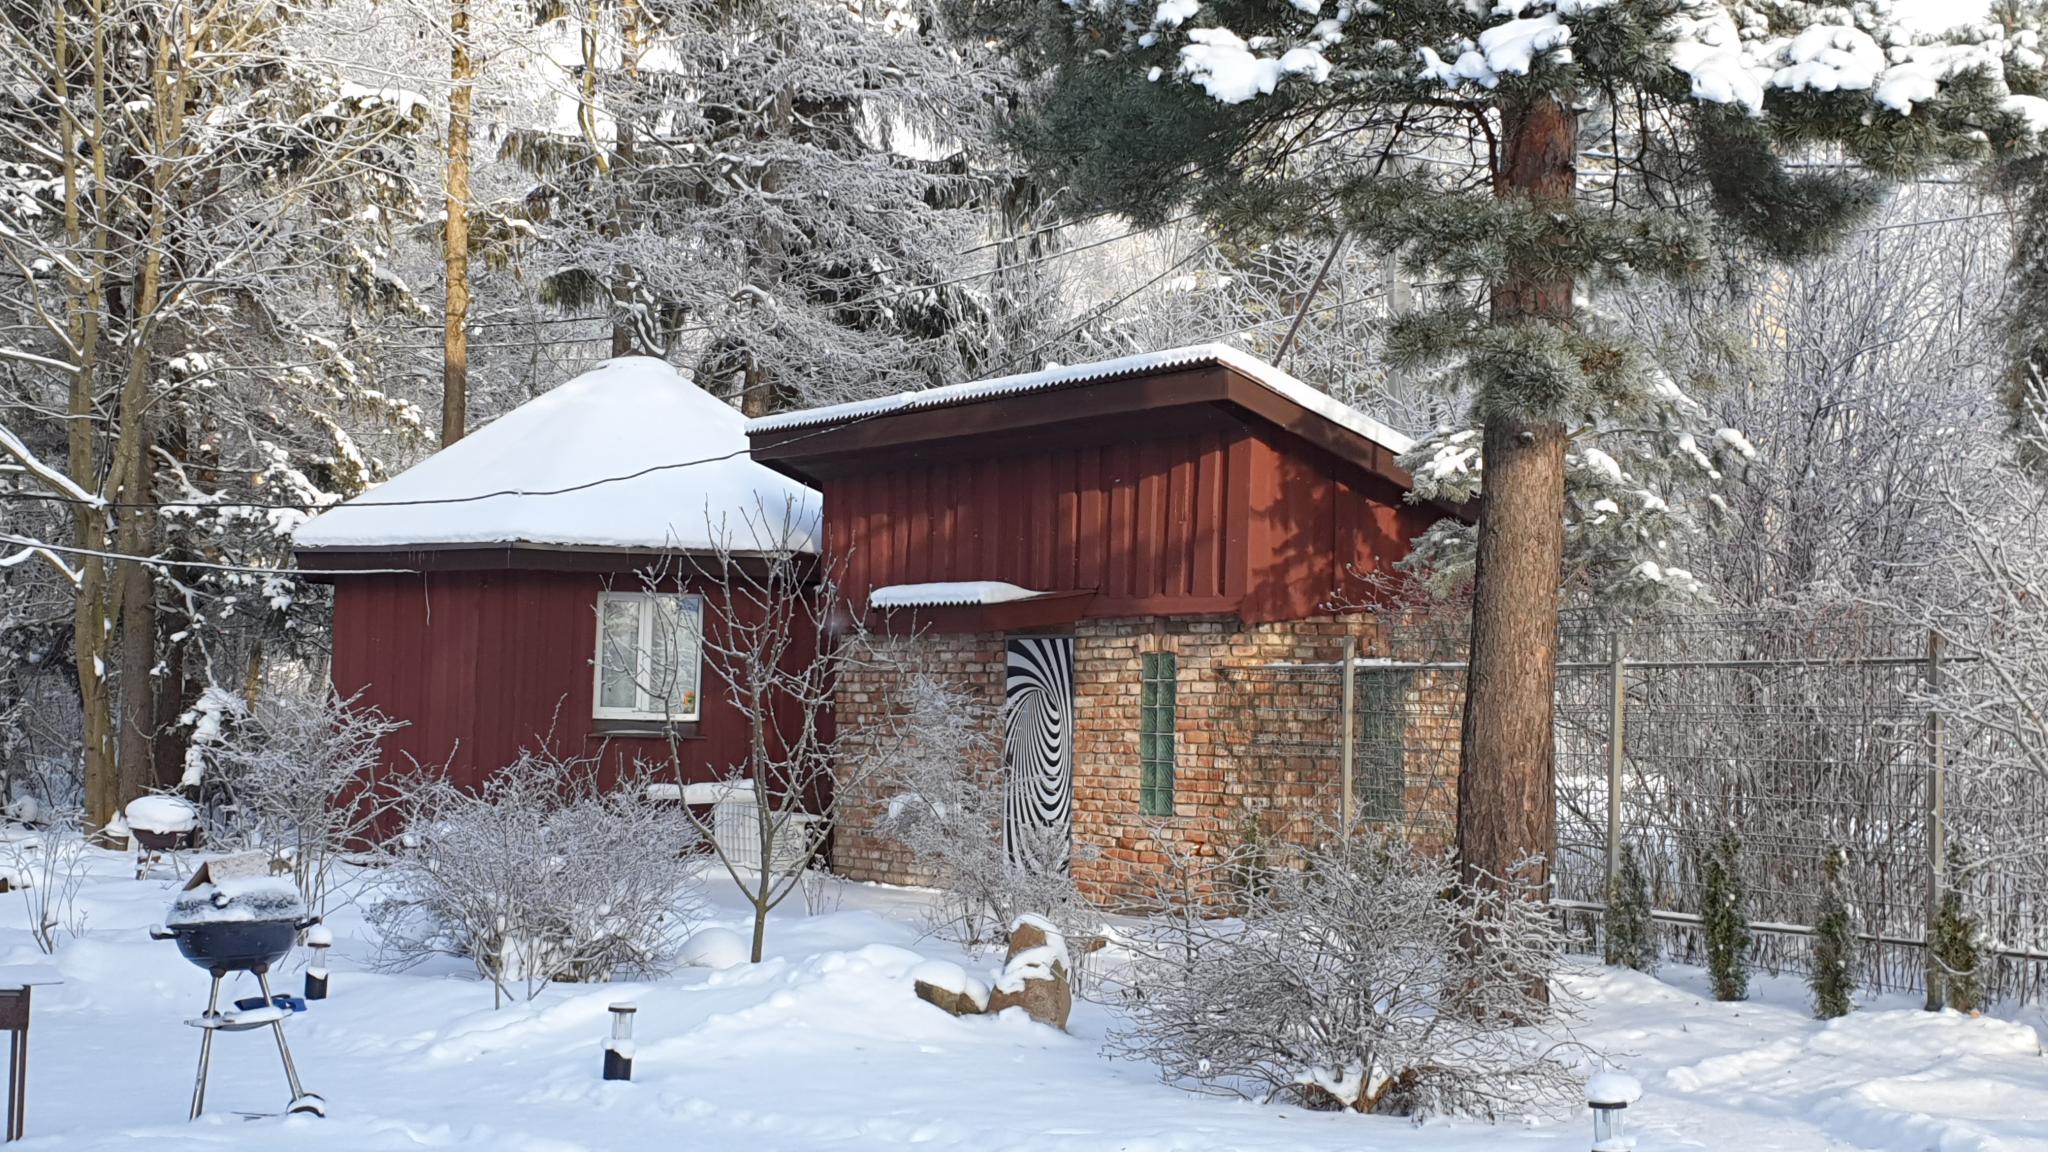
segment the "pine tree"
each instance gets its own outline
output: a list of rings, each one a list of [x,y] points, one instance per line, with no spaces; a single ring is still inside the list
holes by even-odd
[[[1659,961],[1646,879],[1632,844],[1623,844],[1618,873],[1609,886],[1605,919],[1606,932],[1604,958],[1607,965],[1627,967],[1642,972],[1654,972]]]
[[[1717,839],[1702,862],[1702,931],[1714,996],[1720,1001],[1738,1001],[1747,999],[1749,934],[1746,917],[1747,894],[1740,872],[1740,840],[1732,830]]]
[[[1961,880],[1965,861],[1960,849],[1951,844],[1947,862],[1947,883],[1940,900],[1936,920],[1931,933],[1931,946],[1945,992],[1947,1006],[1962,1012],[1979,1011],[1983,1005],[1983,958],[1979,942],[1980,926],[1978,919],[1967,911],[1964,903]]]
[[[1846,882],[1844,852],[1838,847],[1830,847],[1824,863],[1824,884],[1815,920],[1815,935],[1812,946],[1809,985],[1815,997],[1815,1016],[1820,1019],[1832,1019],[1847,1015],[1853,1008],[1855,940]]]
[[[1646,276],[1682,281],[1710,276],[1731,247],[1781,261],[1821,251],[1881,198],[1881,179],[2032,147],[2034,116],[2048,105],[2009,88],[2002,66],[2022,47],[1992,34],[1971,45],[1914,45],[1873,6],[1787,0],[1766,5],[1705,0],[1512,0],[1508,2],[1203,0],[961,0],[1048,75],[1014,127],[1047,186],[1065,188],[1072,208],[1159,222],[1190,206],[1237,243],[1266,235],[1349,241],[1400,261],[1416,281],[1445,285],[1434,301],[1394,323],[1389,350],[1404,366],[1436,370],[1470,397],[1466,471],[1485,476],[1485,510],[1471,536],[1472,630],[1459,788],[1458,847],[1466,877],[1543,879],[1554,838],[1552,707],[1569,473],[1599,464],[1579,449],[1604,432],[1636,426],[1678,387],[1642,343],[1579,302]],[[1644,562],[1656,563],[1664,538],[1652,530],[1634,540]],[[1733,444],[1692,442],[1709,471]],[[1641,506],[1664,497],[1640,482],[1625,493]]]

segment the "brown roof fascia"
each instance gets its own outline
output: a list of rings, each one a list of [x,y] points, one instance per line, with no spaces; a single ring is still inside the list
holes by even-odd
[[[295,550],[294,556],[299,572],[310,582],[332,582],[339,573],[370,569],[392,569],[410,572],[552,571],[556,572],[631,573],[660,563],[680,564],[682,573],[700,573],[692,561],[706,558],[706,569],[716,565],[712,554],[641,549],[607,549],[523,543],[490,545],[446,545],[405,548],[332,548]],[[735,555],[734,563],[745,564],[755,558]]]

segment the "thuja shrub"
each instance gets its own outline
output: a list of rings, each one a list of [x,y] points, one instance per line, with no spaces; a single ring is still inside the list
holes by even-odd
[[[1846,883],[1845,855],[1838,846],[1829,849],[1824,866],[1825,880],[1816,913],[1808,982],[1814,997],[1814,1012],[1818,1019],[1832,1019],[1847,1015],[1853,1008],[1855,941],[1852,910]]]
[[[1605,918],[1604,960],[1609,965],[1653,973],[1657,967],[1658,953],[1645,874],[1632,844],[1624,843],[1616,876],[1610,881]]]
[[[1733,831],[1723,833],[1711,846],[1702,863],[1702,932],[1713,993],[1718,1001],[1746,1000],[1749,976],[1748,951],[1751,940],[1747,922],[1747,895],[1740,871],[1740,840]]]
[[[1983,959],[1980,922],[1967,910],[1960,884],[1965,864],[1962,852],[1952,844],[1948,853],[1947,868],[1948,882],[1942,893],[1931,935],[1931,944],[1949,1007],[1964,1012],[1980,1011],[1984,1003]]]

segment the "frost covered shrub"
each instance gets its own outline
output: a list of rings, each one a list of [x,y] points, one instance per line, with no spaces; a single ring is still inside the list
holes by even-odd
[[[21,897],[31,937],[42,953],[55,953],[65,936],[76,937],[84,932],[86,915],[77,907],[76,895],[87,877],[92,850],[85,836],[78,830],[84,822],[84,810],[73,805],[51,810],[51,822],[41,830],[23,835],[10,835],[0,842],[0,874]]]
[[[1851,908],[1844,869],[1844,855],[1840,847],[1830,847],[1824,865],[1825,881],[1815,919],[1815,936],[1812,944],[1809,983],[1815,999],[1815,1016],[1820,1019],[1832,1019],[1847,1015],[1853,1008],[1855,940]]]
[[[941,935],[970,946],[1000,943],[1007,926],[1023,914],[1042,914],[1067,929],[1085,909],[1069,875],[1025,868],[1014,862],[1003,838],[1004,791],[994,746],[993,711],[976,696],[921,673],[907,681],[903,710],[893,734],[898,747],[877,770],[880,789],[889,806],[878,830],[905,846],[916,865],[943,894],[933,912]],[[1046,858],[1027,850],[1025,859]]]
[[[479,793],[436,780],[421,788],[408,806],[405,836],[368,918],[380,933],[385,966],[402,968],[432,955],[466,956],[502,993],[522,984],[529,998],[550,982],[602,982],[617,973],[656,974],[668,969],[696,911],[695,870],[687,857],[696,834],[683,818],[645,803],[640,782],[624,778],[604,787],[595,764],[528,752],[491,776]]]
[[[1961,1012],[1977,1011],[1983,1007],[1983,958],[1979,940],[1980,926],[1977,918],[1966,911],[1960,884],[1964,861],[1961,851],[1952,844],[1948,853],[1947,885],[1942,893],[1931,935],[1933,956],[1945,991],[1947,1006]]]
[[[380,835],[397,796],[381,776],[379,743],[404,725],[340,697],[324,686],[307,691],[281,691],[261,695],[251,709],[216,688],[208,691],[188,760],[185,784],[198,787],[210,807],[223,814],[226,826],[212,842],[273,850],[291,861],[294,879],[308,907],[324,914],[334,865],[345,852],[365,849]]]
[[[1609,886],[1605,919],[1604,961],[1609,965],[1626,967],[1643,972],[1655,972],[1658,955],[1646,878],[1632,844],[1623,843],[1617,875]]]
[[[1361,1111],[1498,1117],[1565,1107],[1577,1101],[1562,996],[1545,994],[1560,964],[1564,937],[1542,905],[1511,885],[1502,890],[1462,884],[1447,860],[1420,856],[1399,838],[1363,830],[1352,838],[1275,861],[1261,889],[1246,894],[1241,917],[1208,920],[1199,904],[1182,905],[1125,934],[1135,956],[1127,1019],[1109,1037],[1112,1054],[1158,1063],[1166,1080],[1203,1091]]]
[[[1702,932],[1714,997],[1722,1001],[1741,1001],[1747,997],[1749,934],[1747,920],[1747,896],[1740,872],[1740,840],[1733,831],[1725,832],[1713,843],[1701,864],[1702,888]]]

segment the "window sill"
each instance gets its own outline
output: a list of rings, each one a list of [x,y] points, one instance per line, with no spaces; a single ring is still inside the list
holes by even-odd
[[[699,721],[672,721],[607,718],[593,719],[590,735],[597,737],[638,737],[687,740],[702,739]]]

